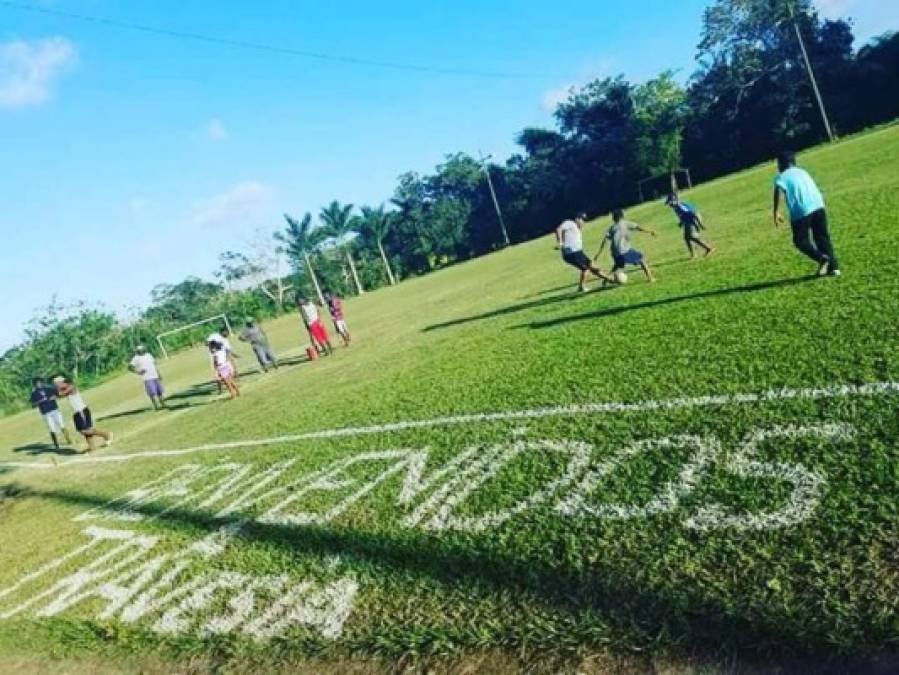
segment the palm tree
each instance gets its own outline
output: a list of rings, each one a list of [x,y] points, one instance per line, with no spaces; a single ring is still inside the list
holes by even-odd
[[[379,251],[390,284],[395,286],[396,280],[382,244],[393,223],[393,214],[386,212],[383,204],[376,209],[365,206],[361,207],[362,216],[359,220],[358,229],[363,236],[375,242]]]
[[[288,226],[284,230],[274,233],[275,239],[282,243],[284,252],[294,260],[303,260],[303,268],[310,278],[316,291],[320,304],[325,304],[322,292],[319,283],[312,266],[310,253],[315,251],[321,243],[328,235],[324,228],[315,228],[312,223],[312,215],[307,212],[300,222],[287,214],[283,214]]]
[[[342,205],[336,200],[321,210],[320,217],[327,235],[335,239],[339,248],[343,250],[357,290],[358,295],[364,294],[364,290],[360,283],[347,239],[351,235],[356,233],[356,219],[352,216],[353,204]]]

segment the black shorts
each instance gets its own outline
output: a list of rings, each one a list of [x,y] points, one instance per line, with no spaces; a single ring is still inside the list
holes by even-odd
[[[697,239],[699,235],[699,226],[695,224],[683,224],[683,233],[685,241],[691,241]]]
[[[569,251],[563,252],[563,260],[570,265],[582,271],[590,269],[592,265],[591,261],[587,255],[581,250],[577,251]]]
[[[93,428],[93,423],[91,413],[89,408],[85,408],[80,412],[73,414],[73,420],[75,428],[78,432],[82,432],[90,430]]]

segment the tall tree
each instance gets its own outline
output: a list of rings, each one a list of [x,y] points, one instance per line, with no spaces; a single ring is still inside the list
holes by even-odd
[[[324,298],[311,260],[312,256],[327,235],[324,229],[313,226],[312,215],[307,212],[300,221],[287,214],[283,214],[287,225],[285,230],[274,233],[275,240],[281,242],[283,251],[287,254],[296,268],[308,276],[314,287],[320,302],[324,305]]]
[[[358,222],[358,229],[361,235],[375,243],[380,255],[390,285],[395,285],[396,281],[382,243],[389,233],[391,228],[393,217],[391,213],[387,213],[383,204],[376,208],[365,206],[361,207],[361,217]]]
[[[334,238],[337,245],[344,253],[358,294],[365,294],[359,279],[351,251],[351,239],[356,233],[356,222],[352,215],[353,208],[352,204],[341,205],[338,201],[334,200],[320,212],[320,218],[328,235]]]

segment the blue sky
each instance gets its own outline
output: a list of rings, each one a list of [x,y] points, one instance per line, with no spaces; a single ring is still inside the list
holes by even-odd
[[[573,84],[620,72],[637,82],[670,67],[691,74],[704,0],[551,3],[544,0],[427,2],[403,0],[386,3],[273,0],[263,3],[189,0],[122,3],[109,0],[31,0],[45,8],[301,50],[415,65],[513,74],[502,78],[448,75],[340,63],[240,49],[118,29],[0,5],[0,273],[5,307],[0,329],[0,352],[20,339],[23,324],[52,298],[98,302],[124,316],[126,307],[146,305],[151,287],[191,275],[210,276],[220,251],[243,248],[259,227],[269,232],[281,226],[281,213],[315,212],[329,200],[376,204],[390,197],[397,175],[406,170],[429,171],[448,152],[492,153],[501,160],[514,151],[514,134],[525,126],[551,124],[550,107]],[[829,16],[853,15],[861,39],[899,26],[899,3],[882,0],[819,0],[818,5]]]

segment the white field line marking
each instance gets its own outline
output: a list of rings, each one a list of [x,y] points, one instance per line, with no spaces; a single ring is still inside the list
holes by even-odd
[[[0,467],[50,469],[71,465],[122,462],[140,458],[171,457],[210,451],[241,449],[311,440],[346,437],[484,422],[537,419],[563,416],[668,410],[762,403],[785,400],[817,400],[857,396],[866,397],[889,394],[899,394],[899,382],[877,382],[860,385],[838,385],[830,387],[795,389],[791,388],[773,389],[762,392],[714,395],[631,402],[601,402],[537,408],[528,410],[467,414],[356,427],[343,427],[263,438],[204,444],[181,449],[146,451],[124,454],[75,458],[54,464],[38,462],[0,462]]]

